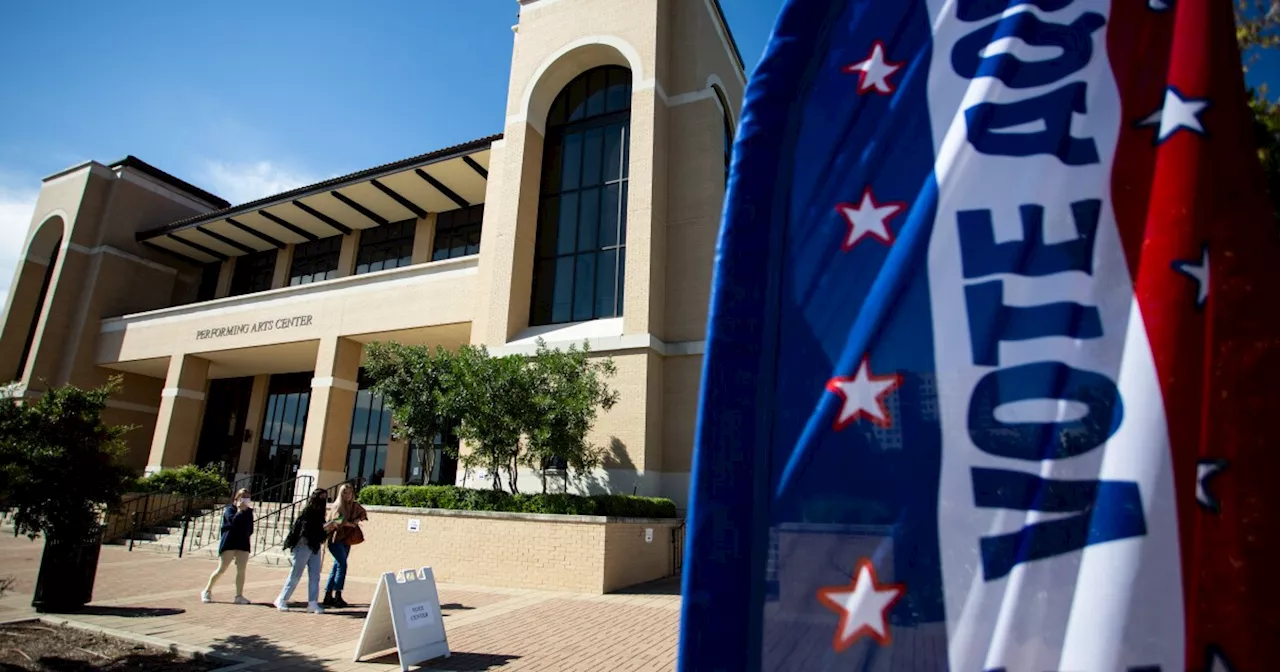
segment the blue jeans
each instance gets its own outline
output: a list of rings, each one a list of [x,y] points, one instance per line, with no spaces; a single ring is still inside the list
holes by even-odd
[[[322,552],[313,553],[311,549],[303,538],[293,550],[292,570],[286,581],[278,601],[283,604],[287,603],[300,580],[304,567],[308,574],[308,602],[317,602],[319,595],[319,582],[323,556]]]
[[[343,590],[347,573],[347,567],[350,548],[348,544],[339,542],[330,544],[329,550],[334,559],[326,589],[326,593],[333,591],[341,592]]]

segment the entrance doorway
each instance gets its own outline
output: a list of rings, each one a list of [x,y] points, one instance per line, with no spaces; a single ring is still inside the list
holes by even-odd
[[[269,381],[263,426],[259,434],[258,452],[255,466],[254,493],[266,492],[273,486],[295,479],[299,468],[310,400],[312,373],[300,373],[272,375]],[[285,501],[293,498],[292,487],[285,487],[272,490],[280,493],[279,500]]]
[[[202,467],[213,465],[226,480],[233,480],[237,471],[253,383],[253,377],[216,379],[210,382],[202,425],[196,452],[196,464]]]

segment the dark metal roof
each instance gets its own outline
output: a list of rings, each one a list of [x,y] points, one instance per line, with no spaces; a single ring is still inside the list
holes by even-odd
[[[213,194],[176,177],[132,155],[125,156],[127,157],[108,165],[113,170],[126,167],[134,169],[177,189],[219,208],[224,208],[231,206],[229,202]]]
[[[502,138],[502,133],[486,137],[367,169],[232,207],[225,206],[219,210],[170,223],[162,226],[138,232],[135,239],[141,241],[210,222],[224,219],[280,203],[287,203],[301,198],[362,181],[467,155],[487,148],[494,142]]]
[[[724,15],[720,4],[720,0],[712,0],[712,5],[724,29],[736,60],[737,67],[745,73],[745,69],[743,60],[737,44],[729,25]]]

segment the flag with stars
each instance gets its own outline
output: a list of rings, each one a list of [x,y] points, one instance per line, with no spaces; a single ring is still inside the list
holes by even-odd
[[[1230,2],[1219,0],[787,0],[749,87],[733,158],[712,294],[685,547],[680,669],[691,671],[818,670],[1002,672],[1251,672],[1280,666],[1280,243],[1254,148]]]

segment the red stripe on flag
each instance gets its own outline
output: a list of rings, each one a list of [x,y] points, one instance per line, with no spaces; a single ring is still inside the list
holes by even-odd
[[[1280,307],[1280,244],[1253,143],[1251,115],[1246,106],[1231,4],[1225,0],[1178,0],[1175,8],[1155,12],[1146,1],[1114,1],[1108,46],[1123,105],[1122,127],[1113,176],[1114,207],[1163,392],[1173,460],[1186,612],[1188,670],[1201,670],[1218,650],[1233,670],[1269,669],[1280,657],[1280,482],[1274,476],[1280,469]],[[1225,468],[1207,484],[1206,498],[1221,505],[1216,512],[1197,502],[1198,467],[1225,460]],[[1208,245],[1208,300],[1200,308],[1196,275]],[[1151,125],[1137,125],[1161,108],[1183,115]],[[1165,106],[1172,88],[1179,104]]]

